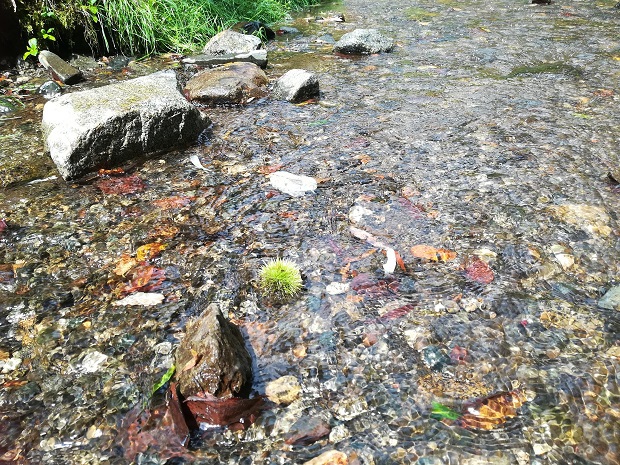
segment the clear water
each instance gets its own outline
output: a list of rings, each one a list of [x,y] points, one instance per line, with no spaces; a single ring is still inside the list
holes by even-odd
[[[525,1],[430,0],[421,2],[347,0],[319,11],[326,19],[334,9],[344,12],[346,23],[306,21],[304,14],[292,24],[305,33],[270,44],[270,79],[299,66],[319,73],[322,93],[319,103],[299,106],[264,99],[241,108],[206,109],[215,123],[210,138],[200,145],[139,164],[132,171],[147,184],[143,192],[121,195],[104,194],[95,182],[71,185],[57,179],[29,185],[26,180],[54,175],[37,131],[37,102],[1,122],[0,151],[5,159],[25,156],[24,170],[35,165],[29,179],[6,185],[0,193],[0,213],[8,226],[0,235],[0,359],[23,361],[0,376],[0,454],[19,463],[164,463],[180,451],[160,438],[135,454],[137,439],[126,432],[135,412],[149,407],[149,391],[167,369],[186,322],[196,311],[186,304],[192,295],[205,293],[240,326],[255,359],[254,392],[263,394],[267,381],[294,374],[303,388],[300,400],[288,406],[272,406],[246,431],[217,430],[193,437],[187,463],[301,463],[331,448],[347,453],[350,463],[500,464],[618,463],[620,459],[619,312],[598,307],[597,302],[619,279],[618,188],[606,175],[618,166],[619,12],[612,1],[577,1],[537,7]],[[164,304],[152,307],[113,307],[129,278],[113,272],[122,256],[156,240],[168,246],[152,263],[165,271]],[[259,295],[255,280],[264,259],[278,256],[294,260],[303,271],[305,289],[297,300],[282,306],[272,306]],[[334,57],[330,46],[315,40],[327,33],[336,38],[355,27],[375,27],[398,42],[394,53],[357,58]],[[430,416],[435,402],[463,414],[474,399],[505,398],[509,391],[523,398],[514,415],[503,415],[490,430]],[[278,168],[319,179],[317,191],[295,199],[271,189],[266,173]],[[322,419],[331,429],[330,435],[304,447],[285,443],[296,421]],[[405,267],[386,277],[382,250],[351,233],[353,225],[400,253]],[[410,249],[420,244],[457,252],[455,260],[434,262],[416,258]],[[491,283],[477,282],[470,268],[479,259],[494,273]],[[327,293],[333,282],[350,285],[341,295]],[[178,196],[188,198],[175,206],[156,202]],[[197,169],[188,159],[197,154],[206,170]]]

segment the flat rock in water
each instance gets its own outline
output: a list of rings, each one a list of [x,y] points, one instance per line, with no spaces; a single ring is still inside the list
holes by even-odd
[[[594,236],[608,237],[613,232],[609,224],[611,220],[605,209],[599,206],[584,204],[573,204],[567,203],[560,205],[556,205],[549,207],[550,212],[557,218],[562,221],[586,231]]]
[[[299,382],[295,376],[287,375],[270,382],[265,387],[265,393],[269,400],[277,404],[289,404],[298,399],[301,392],[301,387]]]
[[[212,55],[225,55],[252,52],[251,51],[261,48],[262,42],[260,38],[256,36],[243,34],[230,30],[225,30],[213,36],[203,49],[203,54]]]
[[[139,78],[90,90],[63,95],[46,103],[43,111],[42,130],[46,146],[61,175],[67,180],[74,179],[100,168],[111,168],[134,157],[195,142],[199,133],[207,126],[208,120],[179,93],[176,73],[172,70],[159,72]]]
[[[611,310],[620,310],[620,286],[614,286],[606,292],[606,293],[598,302],[599,307]]]
[[[180,392],[185,397],[208,394],[217,397],[228,397],[240,395],[249,389],[252,375],[251,366],[251,358],[245,346],[243,338],[238,328],[227,321],[218,308],[217,304],[210,304],[198,318],[187,325],[186,334],[176,352],[177,379]]]
[[[82,72],[65,61],[55,54],[48,51],[44,50],[39,52],[38,58],[41,65],[49,71],[54,79],[62,82],[68,85],[75,84],[83,79]]]
[[[234,62],[246,62],[253,63],[263,69],[265,69],[267,65],[267,50],[253,50],[253,51],[241,53],[220,55],[212,55],[204,54],[188,57],[182,60],[185,64],[194,64],[198,66],[214,66]]]
[[[218,68],[205,70],[192,77],[185,86],[185,93],[190,100],[195,100],[209,104],[226,104],[241,103],[250,97],[262,97],[265,93],[264,87],[268,82],[267,76],[256,64],[244,62],[233,62]]]
[[[299,69],[292,69],[287,72],[275,83],[273,91],[273,97],[277,99],[283,99],[295,103],[319,96],[319,83],[318,78],[315,74],[305,70]]]
[[[377,29],[357,29],[349,33],[344,34],[338,42],[334,46],[335,53],[350,54],[371,54],[385,52],[390,52],[394,47],[394,40],[383,35]]]
[[[328,422],[318,417],[303,416],[293,424],[285,437],[285,443],[292,445],[309,445],[329,435],[331,429]]]

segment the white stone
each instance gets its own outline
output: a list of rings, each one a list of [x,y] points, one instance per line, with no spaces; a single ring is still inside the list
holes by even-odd
[[[23,360],[17,357],[13,357],[6,360],[4,360],[0,361],[0,372],[4,374],[11,372],[15,370],[21,365],[22,361]]]
[[[314,97],[318,97],[320,92],[318,77],[313,73],[300,69],[292,69],[279,78],[275,84],[273,90],[273,97],[277,99],[283,99],[292,102],[300,102]]]
[[[391,51],[394,47],[394,40],[382,35],[377,29],[356,29],[354,31],[344,34],[338,42],[334,46],[334,51],[338,53],[349,54],[371,54]]]
[[[359,223],[363,217],[368,215],[372,215],[373,213],[372,211],[364,207],[358,205],[354,205],[350,210],[348,215],[349,219],[352,223]]]
[[[543,455],[547,453],[552,450],[551,446],[545,443],[535,443],[531,445],[533,446],[532,447],[535,455],[540,456],[538,455]]]
[[[574,257],[570,254],[570,250],[560,244],[553,244],[550,248],[551,253],[553,253],[555,260],[561,265],[564,270],[566,270],[570,268],[574,265],[575,261]]]
[[[203,49],[203,54],[218,55],[224,55],[240,53],[247,53],[260,48],[262,43],[260,38],[256,36],[243,34],[230,30],[225,30],[212,37]]]
[[[167,355],[171,353],[172,349],[172,345],[169,341],[165,341],[155,345],[154,349],[155,353],[162,355]]]
[[[386,261],[383,266],[383,268],[386,274],[390,274],[394,272],[397,264],[395,250],[391,248],[386,248]]]
[[[117,301],[113,302],[112,305],[117,306],[153,306],[162,303],[164,299],[164,295],[159,293],[151,293],[137,292]]]
[[[106,362],[108,356],[104,354],[97,351],[92,351],[85,356],[82,360],[79,370],[84,373],[93,373],[99,370],[102,365]]]
[[[336,295],[343,294],[349,291],[350,287],[350,283],[336,282],[331,282],[326,288],[326,293],[330,295]]]
[[[307,176],[297,175],[284,171],[278,171],[271,174],[269,177],[271,185],[282,192],[290,195],[294,197],[302,196],[308,192],[314,191],[317,187],[317,183],[315,179]]]
[[[611,310],[615,309],[616,310],[620,310],[620,286],[614,286],[606,292],[606,293],[598,302],[599,307]]]

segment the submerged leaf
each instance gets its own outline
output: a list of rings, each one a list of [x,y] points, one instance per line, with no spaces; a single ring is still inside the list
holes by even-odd
[[[179,208],[189,205],[196,197],[180,196],[172,196],[166,198],[155,200],[152,202],[154,206],[164,210]]]
[[[449,355],[451,360],[455,361],[459,364],[465,364],[469,358],[469,354],[468,350],[457,345],[455,345],[452,349]]]
[[[442,404],[438,402],[432,402],[432,406],[431,417],[438,420],[454,420],[458,419],[461,415],[457,412]]]
[[[135,175],[131,175],[123,177],[106,178],[100,180],[95,183],[95,186],[100,189],[103,193],[116,195],[136,193],[144,190],[146,186],[142,180],[142,179]]]
[[[442,261],[444,262],[452,260],[457,256],[456,252],[446,249],[442,248],[438,249],[434,247],[427,245],[420,244],[415,246],[411,247],[411,252],[414,256],[414,257],[431,261]]]
[[[114,269],[114,273],[120,276],[123,276],[134,267],[137,265],[137,261],[128,254],[122,254],[121,258]]]
[[[408,304],[389,311],[383,314],[379,319],[385,321],[387,320],[391,320],[395,319],[400,318],[411,312],[415,308],[415,304]]]
[[[136,258],[139,262],[154,258],[159,255],[159,253],[167,248],[168,245],[157,242],[154,243],[146,244],[138,248],[136,252]]]
[[[135,270],[133,274],[133,279],[122,288],[121,292],[125,294],[130,294],[137,291],[141,291],[146,292],[156,290],[160,288],[165,279],[165,270],[152,266],[143,266]]]
[[[158,390],[169,381],[172,377],[177,367],[173,364],[166,372],[162,377],[159,382],[155,383],[155,384],[152,389],[152,393],[154,393]]]
[[[517,411],[527,400],[524,394],[519,391],[512,391],[498,393],[490,396],[468,402],[463,407],[463,414],[459,420],[459,424],[466,428],[489,430],[502,425],[509,419],[518,416]]]
[[[98,176],[102,177],[111,176],[120,176],[124,174],[125,174],[125,172],[122,168],[118,167],[117,168],[109,169],[100,169],[98,172]]]
[[[494,274],[492,270],[486,262],[481,259],[477,256],[474,256],[466,265],[465,272],[468,279],[484,284],[490,284],[494,279]]]

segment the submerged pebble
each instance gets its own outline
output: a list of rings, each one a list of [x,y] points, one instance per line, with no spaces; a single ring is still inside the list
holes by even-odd
[[[302,175],[297,175],[284,171],[278,171],[269,175],[270,182],[271,186],[281,191],[294,197],[302,196],[309,192],[313,191],[317,188],[317,184],[316,180],[310,177]]]

